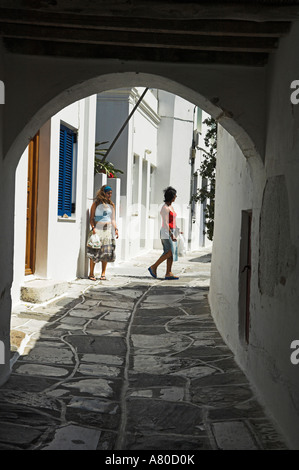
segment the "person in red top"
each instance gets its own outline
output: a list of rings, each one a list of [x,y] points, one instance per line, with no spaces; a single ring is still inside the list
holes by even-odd
[[[163,247],[163,253],[157,261],[152,265],[148,269],[152,277],[157,278],[157,268],[162,262],[166,260],[166,272],[165,279],[168,280],[180,279],[172,274],[172,263],[178,259],[177,248],[177,240],[175,235],[176,231],[176,214],[172,205],[177,196],[177,192],[173,187],[169,187],[164,190],[164,204],[160,212],[162,219],[162,226],[160,232],[160,236]]]

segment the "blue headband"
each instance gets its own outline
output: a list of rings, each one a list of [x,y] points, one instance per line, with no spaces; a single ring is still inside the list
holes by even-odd
[[[112,188],[110,186],[106,186],[104,190],[105,193],[109,191],[112,191]]]

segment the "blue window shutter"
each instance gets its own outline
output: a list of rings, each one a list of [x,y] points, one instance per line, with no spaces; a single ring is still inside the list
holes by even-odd
[[[72,130],[62,125],[61,124],[60,131],[59,163],[59,173],[58,196],[58,215],[63,217],[64,213],[71,217],[72,211],[72,190],[73,168],[73,147],[75,134]]]

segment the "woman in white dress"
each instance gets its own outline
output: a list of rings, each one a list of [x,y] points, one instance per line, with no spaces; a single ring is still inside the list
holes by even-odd
[[[102,270],[100,280],[106,280],[106,275],[107,262],[115,262],[115,238],[118,238],[118,231],[115,220],[115,204],[111,201],[112,193],[112,188],[107,185],[103,185],[97,192],[95,200],[91,206],[90,215],[90,223],[92,230],[92,234],[98,236],[99,244],[96,248],[87,245],[87,256],[90,260],[90,268],[89,279],[95,281],[96,279],[94,272],[95,264],[101,261],[102,265]]]

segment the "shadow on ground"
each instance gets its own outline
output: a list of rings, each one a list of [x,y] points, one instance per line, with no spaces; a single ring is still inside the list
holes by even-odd
[[[28,331],[37,322],[41,322],[42,328],[15,363],[10,379],[0,390],[0,449],[61,450],[121,450],[283,449],[284,444],[255,397],[246,378],[234,361],[233,355],[220,336],[212,319],[207,299],[208,287],[194,287],[179,285],[162,285],[157,280],[145,282],[130,281],[124,286],[109,287],[98,282],[92,285],[77,299],[65,298],[31,312],[19,312],[19,319],[26,314]]]
[[[199,257],[193,258],[188,261],[192,262],[207,263],[211,263],[212,259],[212,254],[210,253]]]

